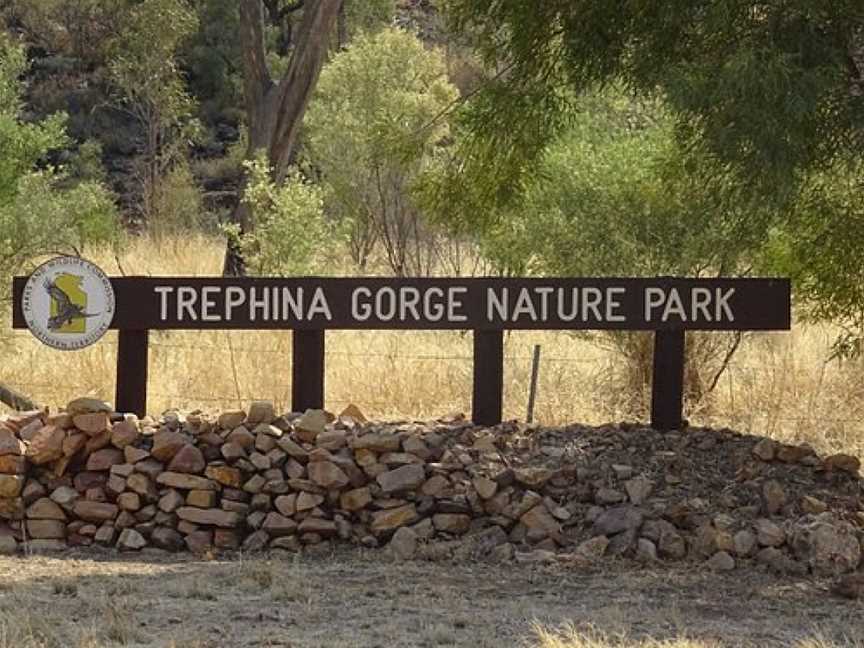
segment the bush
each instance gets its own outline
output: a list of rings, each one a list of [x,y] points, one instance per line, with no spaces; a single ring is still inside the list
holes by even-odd
[[[240,234],[237,225],[225,225],[226,235],[235,240],[247,262],[251,275],[297,275],[308,274],[321,267],[322,252],[340,235],[324,218],[322,189],[304,180],[297,168],[289,170],[283,185],[276,185],[270,175],[270,170],[262,157],[244,164],[248,175],[243,201],[250,207],[253,226],[248,233]]]

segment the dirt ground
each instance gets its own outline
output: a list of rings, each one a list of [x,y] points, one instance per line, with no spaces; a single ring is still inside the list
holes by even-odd
[[[741,570],[722,576],[698,569],[646,570],[626,564],[605,563],[601,572],[563,566],[458,564],[421,562],[389,563],[379,554],[350,551],[314,557],[285,556],[268,558],[203,560],[152,555],[117,556],[88,550],[56,556],[6,557],[0,559],[0,648],[136,646],[168,646],[176,648],[250,647],[445,646],[538,646],[536,627],[552,629],[568,624],[593,628],[608,634],[627,633],[631,638],[699,639],[725,646],[787,646],[818,635],[837,646],[858,645],[864,635],[864,603],[833,599],[826,591],[827,582],[810,579],[781,579],[765,573]]]

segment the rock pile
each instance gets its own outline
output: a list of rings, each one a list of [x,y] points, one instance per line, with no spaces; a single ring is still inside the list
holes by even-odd
[[[369,423],[355,406],[335,417],[322,410],[278,416],[269,402],[253,402],[247,411],[227,411],[215,416],[167,412],[158,420],[114,413],[109,405],[92,399],[77,399],[61,413],[21,412],[0,419],[0,551],[49,550],[96,544],[131,551],[148,547],[171,551],[296,550],[328,547],[337,542],[385,548],[393,558],[469,557],[492,560],[591,562],[611,555],[647,562],[690,560],[720,571],[756,563],[780,572],[830,574],[852,572],[861,565],[864,513],[858,458],[846,455],[820,458],[807,446],[792,446],[724,430],[696,429],[667,433],[627,424],[590,427],[539,428],[510,423],[483,429],[457,416],[430,422]]]

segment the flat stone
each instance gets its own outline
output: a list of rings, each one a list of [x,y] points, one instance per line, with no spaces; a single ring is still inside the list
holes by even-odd
[[[400,527],[416,522],[419,518],[414,504],[408,504],[376,512],[372,514],[372,520],[370,528],[373,533],[380,534],[395,530]]]
[[[178,508],[176,513],[179,518],[196,524],[224,527],[235,527],[239,525],[241,521],[241,517],[238,513],[226,511],[219,509],[200,509],[193,507],[186,506]]]
[[[126,446],[123,448],[124,452],[124,458],[127,463],[134,464],[145,459],[150,456],[149,451],[131,446]]]
[[[42,497],[28,507],[26,513],[27,517],[31,519],[39,519],[64,521],[67,519],[64,511],[60,506],[48,497]]]
[[[131,492],[124,492],[117,497],[117,505],[122,509],[128,511],[138,511],[141,507],[141,502],[140,497],[137,493]]]
[[[359,408],[354,403],[349,403],[339,414],[340,419],[346,418],[352,420],[353,422],[362,424],[368,422],[367,419]]]
[[[604,536],[600,535],[581,542],[576,549],[576,554],[581,557],[588,560],[596,560],[603,557],[609,545],[609,539]]]
[[[224,465],[209,464],[204,472],[206,476],[225,486],[236,488],[241,488],[241,472],[236,468]]]
[[[67,404],[65,409],[68,414],[74,417],[77,414],[102,412],[109,413],[113,412],[113,407],[108,402],[98,399],[90,397],[82,397],[74,399]]]
[[[381,453],[388,452],[395,452],[399,450],[401,446],[401,439],[399,435],[395,434],[370,433],[353,439],[350,445],[355,451],[363,449]]]
[[[242,543],[241,533],[235,529],[229,529],[217,528],[213,530],[213,543],[215,547],[222,549],[229,549],[234,550],[239,549]]]
[[[348,485],[349,479],[345,472],[335,464],[329,461],[311,461],[307,467],[309,478],[318,485],[329,490],[333,489],[338,490]]]
[[[226,411],[221,413],[218,418],[218,426],[223,429],[232,430],[243,424],[246,419],[246,413],[242,410],[236,410],[234,411]]]
[[[70,457],[78,453],[81,449],[85,447],[88,439],[87,435],[83,433],[79,433],[69,432],[64,439],[62,445],[62,452],[65,457]]]
[[[232,430],[225,439],[226,442],[235,444],[247,451],[254,448],[255,441],[255,437],[246,426],[241,425]]]
[[[0,498],[0,518],[17,520],[22,518],[24,515],[24,499],[20,498]]]
[[[202,508],[211,508],[215,506],[217,501],[217,495],[215,491],[209,490],[196,490],[198,489],[189,491],[186,498],[186,505]]]
[[[313,443],[318,435],[324,431],[329,419],[328,415],[324,410],[318,409],[307,409],[305,413],[294,422],[295,433],[300,440],[309,443]]]
[[[287,517],[293,516],[297,511],[296,502],[297,504],[297,494],[293,493],[286,495],[281,495],[275,498],[274,502],[274,506],[278,512]]]
[[[436,530],[456,535],[461,535],[465,533],[470,529],[471,523],[471,516],[464,514],[452,514],[443,513],[434,515],[432,519],[433,525]]]
[[[324,502],[324,496],[319,494],[310,493],[305,491],[303,491],[297,496],[296,505],[297,512],[301,512],[313,509]]]
[[[848,454],[838,453],[825,458],[822,465],[824,470],[829,471],[841,471],[853,475],[857,475],[861,466],[860,460],[856,457]]]
[[[642,476],[627,480],[624,484],[624,488],[631,503],[638,506],[644,503],[651,494],[654,486],[654,482]]]
[[[16,456],[22,455],[26,452],[26,447],[24,443],[10,431],[5,429],[0,429],[0,456],[5,456],[9,455]]]
[[[636,551],[636,558],[639,562],[646,563],[653,563],[658,560],[656,544],[647,538],[640,538],[637,540]]]
[[[63,521],[51,519],[31,519],[26,522],[28,537],[36,539],[64,539],[66,536],[66,525]]]
[[[186,435],[176,432],[168,430],[161,430],[153,436],[153,446],[151,450],[152,456],[157,460],[164,463],[170,461],[182,448],[190,443],[190,439]]]
[[[152,533],[150,539],[154,546],[169,551],[180,551],[184,545],[184,541],[182,535],[172,528],[160,526],[155,528]]]
[[[425,480],[425,470],[423,465],[411,464],[379,474],[376,480],[385,493],[393,493],[408,490],[417,489]]]
[[[786,539],[786,535],[782,527],[771,521],[763,518],[755,521],[754,526],[756,530],[758,545],[765,547],[777,547],[783,545]]]
[[[73,506],[73,511],[76,516],[82,519],[92,522],[96,522],[112,520],[117,516],[118,508],[115,504],[78,499]]]
[[[299,525],[297,529],[298,533],[303,534],[315,534],[322,537],[327,537],[336,536],[338,529],[334,521],[313,517],[306,517]]]
[[[340,507],[345,510],[352,512],[362,510],[371,503],[372,499],[371,492],[369,487],[361,487],[342,493],[340,497]]]
[[[18,497],[24,487],[25,477],[21,475],[0,474],[0,497],[7,498],[13,498]]]
[[[0,555],[9,555],[17,553],[18,548],[18,544],[14,537],[10,536],[0,536]]]
[[[275,409],[273,403],[269,401],[259,400],[251,402],[248,414],[244,422],[249,427],[253,427],[260,424],[270,424],[276,418]]]
[[[520,517],[520,521],[529,531],[533,530],[541,532],[543,536],[549,536],[556,540],[560,538],[561,534],[561,528],[559,522],[554,518],[543,503],[532,508]]]
[[[122,550],[139,550],[146,546],[147,542],[143,536],[135,529],[127,528],[122,530],[117,542],[117,546]]]
[[[643,512],[634,506],[626,505],[621,505],[603,511],[594,521],[592,529],[592,534],[610,536],[626,531],[637,530],[641,527],[644,517]]]
[[[80,493],[76,490],[68,486],[60,486],[51,492],[50,499],[66,509],[71,508],[74,502],[80,498]]]
[[[625,495],[619,491],[611,488],[602,487],[597,489],[593,500],[599,505],[607,505],[616,504],[622,502],[626,499]]]
[[[124,449],[137,441],[140,435],[138,427],[134,421],[127,419],[114,423],[111,429],[111,444],[117,448]]]
[[[89,435],[92,436],[102,433],[109,429],[109,415],[105,412],[95,412],[91,413],[85,413],[74,415],[72,418],[73,424],[76,428]]]
[[[771,461],[775,458],[779,444],[771,439],[761,439],[752,447],[752,454],[761,460],[767,462]]]
[[[166,472],[162,472],[156,478],[157,483],[168,487],[185,489],[212,490],[216,489],[216,484],[210,479],[204,477],[182,473]]]
[[[214,535],[212,530],[208,529],[202,529],[193,531],[187,534],[184,540],[189,551],[194,554],[203,555],[212,549],[213,545],[213,539]]]
[[[418,542],[418,536],[411,528],[403,526],[396,530],[387,546],[389,552],[392,557],[398,560],[408,560],[414,557],[417,550]]]
[[[33,438],[29,447],[25,453],[30,462],[37,465],[45,464],[60,458],[63,456],[63,442],[66,436],[66,432],[63,429],[48,425],[44,427],[37,432]]]
[[[725,551],[718,551],[706,563],[709,569],[713,571],[724,572],[734,570],[736,565],[733,557]]]
[[[261,528],[265,531],[272,537],[277,537],[295,534],[298,527],[297,523],[282,514],[275,512],[270,512],[265,519]]]
[[[487,478],[478,476],[472,480],[472,484],[475,490],[482,499],[487,500],[492,498],[497,491],[498,486],[497,482]]]
[[[301,446],[286,436],[284,436],[277,441],[277,446],[290,456],[298,461],[305,462],[308,458],[308,452]]]
[[[191,474],[198,474],[204,471],[206,464],[203,454],[198,448],[190,444],[186,444],[173,457],[167,467],[168,471]]]
[[[244,552],[253,553],[261,551],[266,547],[270,537],[264,530],[258,530],[246,537],[242,546]]]
[[[34,539],[26,543],[27,551],[31,553],[47,553],[62,552],[66,550],[67,546],[65,541],[61,539]]]
[[[741,530],[733,536],[734,553],[740,557],[748,557],[754,554],[757,548],[757,536],[748,530]]]
[[[101,471],[110,470],[113,465],[125,463],[125,458],[123,452],[116,448],[104,448],[91,454],[88,458],[86,468],[89,471]]]
[[[27,461],[25,456],[9,454],[7,455],[0,455],[0,474],[25,474],[27,470]]]
[[[335,451],[346,446],[347,442],[345,430],[325,430],[316,436],[315,443],[318,448]]]

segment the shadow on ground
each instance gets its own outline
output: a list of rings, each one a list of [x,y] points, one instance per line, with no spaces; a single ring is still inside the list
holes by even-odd
[[[859,639],[864,604],[829,597],[825,582],[807,579],[783,580],[759,571],[741,571],[722,576],[699,570],[645,570],[629,564],[606,564],[602,570],[553,566],[463,564],[418,562],[392,564],[377,554],[347,551],[316,557],[282,556],[210,560],[142,554],[101,554],[88,550],[53,556],[3,557],[0,566],[0,648],[56,646],[86,648],[117,645],[213,648],[231,646],[334,647],[537,646],[534,624],[553,629],[568,624],[595,628],[607,634],[664,640],[685,637],[731,646],[787,646],[818,633],[841,647]]]

